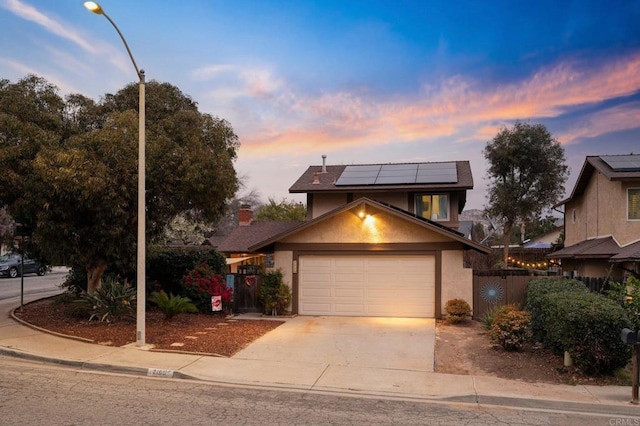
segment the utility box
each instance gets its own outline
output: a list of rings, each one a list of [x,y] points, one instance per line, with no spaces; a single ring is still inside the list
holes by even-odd
[[[621,339],[623,343],[627,344],[631,344],[636,345],[634,344],[640,343],[638,337],[638,332],[636,332],[627,328],[623,328],[621,332]]]

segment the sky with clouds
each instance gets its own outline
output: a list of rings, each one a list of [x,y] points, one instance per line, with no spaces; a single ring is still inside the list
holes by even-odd
[[[255,190],[264,198],[304,201],[304,197],[287,191],[309,165],[322,165],[322,155],[327,155],[327,164],[348,164],[470,160],[476,186],[468,195],[467,209],[484,207],[487,167],[482,150],[500,129],[520,120],[544,124],[563,145],[571,175],[565,189],[569,193],[587,155],[640,153],[640,1],[460,1],[250,0],[104,0],[99,3],[123,33],[139,67],[146,71],[147,79],[171,83],[198,102],[200,110],[228,120],[241,140],[236,169],[246,182],[244,191]],[[80,0],[0,0],[0,77],[15,82],[29,74],[38,74],[57,86],[61,94],[80,93],[95,99],[138,81],[133,66],[115,30],[104,17],[87,12]]]

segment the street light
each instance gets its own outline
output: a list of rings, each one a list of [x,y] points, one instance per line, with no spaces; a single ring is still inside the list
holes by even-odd
[[[97,2],[89,1],[83,3],[89,11],[104,16],[116,30],[122,40],[132,62],[139,80],[139,119],[138,174],[138,211],[137,248],[137,291],[136,340],[137,346],[144,346],[145,342],[146,278],[145,264],[146,258],[146,236],[145,232],[146,220],[145,177],[145,74],[144,70],[139,69],[124,37],[112,19],[108,16]]]

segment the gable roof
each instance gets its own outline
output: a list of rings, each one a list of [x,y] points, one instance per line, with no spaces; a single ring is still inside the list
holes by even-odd
[[[305,222],[293,221],[266,221],[254,220],[249,225],[243,226],[239,226],[230,233],[229,235],[217,248],[218,252],[231,253],[250,253],[249,247],[273,236],[281,233],[298,226]]]
[[[593,173],[597,171],[603,174],[609,181],[620,181],[625,180],[640,181],[640,169],[614,169],[610,164],[615,164],[615,160],[629,163],[640,162],[640,155],[636,154],[629,155],[587,156],[575,185],[571,194],[568,198],[559,202],[556,206],[565,204],[577,196],[583,194]]]
[[[308,228],[337,215],[343,212],[362,206],[370,206],[383,211],[389,214],[403,219],[450,238],[463,244],[466,249],[472,249],[484,253],[491,253],[491,248],[483,244],[475,242],[464,237],[464,235],[452,229],[438,223],[411,213],[389,204],[376,201],[363,197],[346,204],[313,219],[302,223],[253,245],[249,247],[249,251],[259,251],[282,239]]]
[[[340,192],[379,192],[393,190],[413,190],[417,191],[432,190],[462,190],[473,189],[473,180],[469,161],[451,161],[446,162],[400,163],[391,163],[340,165],[310,166],[302,175],[289,189],[290,193]],[[444,165],[448,163],[454,165],[457,176],[456,182],[406,183],[363,184],[335,185],[338,181],[347,167],[360,166],[382,167],[389,166],[421,166]]]

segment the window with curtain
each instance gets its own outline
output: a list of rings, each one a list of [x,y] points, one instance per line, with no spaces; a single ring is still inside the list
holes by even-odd
[[[425,218],[436,221],[446,221],[450,220],[448,195],[438,194],[422,194],[417,196],[416,197],[416,214]]]

